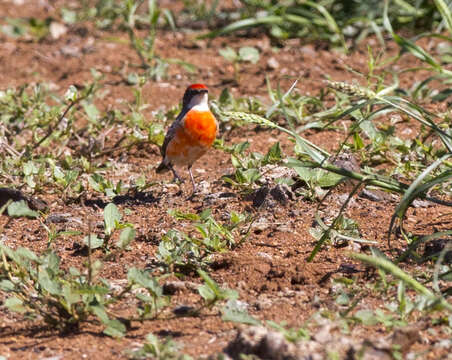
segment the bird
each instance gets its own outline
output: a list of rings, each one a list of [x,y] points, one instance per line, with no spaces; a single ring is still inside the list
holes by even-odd
[[[218,133],[218,125],[215,117],[209,108],[208,101],[208,89],[205,84],[197,83],[187,87],[183,96],[182,105],[182,110],[167,131],[161,150],[162,160],[155,172],[162,173],[171,170],[174,176],[174,181],[184,182],[175,169],[175,166],[187,166],[193,188],[192,197],[196,192],[196,184],[192,172],[192,165],[210,149]]]

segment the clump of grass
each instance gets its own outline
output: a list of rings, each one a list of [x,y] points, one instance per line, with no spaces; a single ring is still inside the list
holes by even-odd
[[[141,62],[140,67],[145,70],[138,74],[135,72],[130,73],[125,79],[129,84],[134,85],[141,81],[154,80],[159,81],[167,77],[167,73],[168,67],[172,64],[178,65],[188,72],[193,74],[196,70],[196,67],[188,62],[175,58],[165,58],[156,53],[155,48],[155,43],[157,36],[157,30],[162,27],[166,26],[174,31],[176,28],[174,16],[170,10],[161,8],[156,0],[151,0],[147,1],[141,0],[125,0],[127,1],[97,0],[92,7],[87,3],[83,4],[76,10],[65,9],[62,16],[72,22],[79,20],[95,20],[96,25],[106,30],[115,27],[126,32],[128,36],[130,46],[137,54]],[[143,38],[139,34],[140,29],[146,29],[147,33]]]
[[[232,249],[240,245],[247,237],[249,233],[252,221],[252,217],[247,214],[243,214],[232,212],[229,217],[229,221],[221,223],[214,219],[210,209],[205,209],[201,214],[185,213],[175,210],[168,211],[176,219],[182,221],[190,221],[192,226],[196,231],[196,235],[189,234],[173,229],[169,230],[163,237],[159,245],[157,258],[164,263],[170,272],[186,269],[191,270],[199,268],[205,268],[210,262],[211,255],[215,253],[222,252]]]
[[[98,260],[88,263],[86,271],[82,272],[74,267],[65,270],[60,263],[60,259],[56,253],[50,250],[40,256],[29,250],[21,247],[14,250],[0,243],[1,268],[1,277],[0,286],[1,290],[10,295],[5,301],[4,306],[11,311],[19,313],[25,316],[37,319],[41,318],[45,323],[62,332],[78,330],[84,323],[91,322],[100,323],[105,326],[104,331],[106,335],[117,337],[123,336],[126,332],[127,321],[117,316],[109,309],[111,305],[117,304],[127,295],[132,294],[132,289],[141,288],[148,295],[136,294],[137,298],[146,305],[145,310],[140,313],[141,318],[156,316],[159,310],[166,302],[163,292],[156,279],[150,277],[146,272],[133,268],[129,269],[128,276],[128,284],[120,291],[113,290],[108,281],[99,277],[99,273],[102,268],[102,263]]]
[[[125,355],[130,359],[148,359],[150,358],[158,360],[191,360],[191,357],[180,352],[181,345],[177,343],[173,340],[171,338],[167,338],[161,341],[155,334],[150,333],[146,335],[145,342],[141,348],[134,350],[125,351]]]
[[[438,30],[442,29],[444,25],[450,26],[450,11],[445,1],[439,0],[431,2],[397,1],[384,1],[374,0],[362,2],[356,1],[298,1],[294,0],[276,3],[270,0],[262,1],[241,0],[242,6],[239,11],[240,19],[232,22],[223,28],[214,30],[205,35],[205,37],[214,37],[257,28],[265,30],[269,36],[278,39],[297,38],[322,39],[336,47],[348,48],[348,39],[357,44],[371,34],[375,34],[380,42],[384,44],[384,18],[383,14],[385,6],[389,9],[388,13],[389,19],[396,29],[407,29],[414,32]]]

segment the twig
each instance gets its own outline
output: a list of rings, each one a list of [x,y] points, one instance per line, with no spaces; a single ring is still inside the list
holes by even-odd
[[[85,98],[83,97],[71,102],[60,117],[56,126],[56,128],[60,125],[63,120],[71,108],[83,99]],[[47,139],[52,135],[53,131],[53,127],[49,127],[47,132],[46,135],[33,145],[32,150],[34,150],[38,147]]]

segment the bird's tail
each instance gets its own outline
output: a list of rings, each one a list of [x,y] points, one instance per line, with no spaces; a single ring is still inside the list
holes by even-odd
[[[162,173],[166,172],[170,170],[168,166],[162,161],[158,167],[156,169],[156,173]]]

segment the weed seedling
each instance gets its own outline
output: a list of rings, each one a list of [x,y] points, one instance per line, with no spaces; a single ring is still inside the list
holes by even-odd
[[[220,55],[224,57],[228,61],[233,63],[234,71],[234,79],[237,84],[239,84],[240,76],[240,63],[247,62],[251,62],[249,63],[256,64],[259,60],[259,52],[256,48],[252,47],[241,47],[238,51],[238,53],[230,47],[228,47],[219,50]]]

